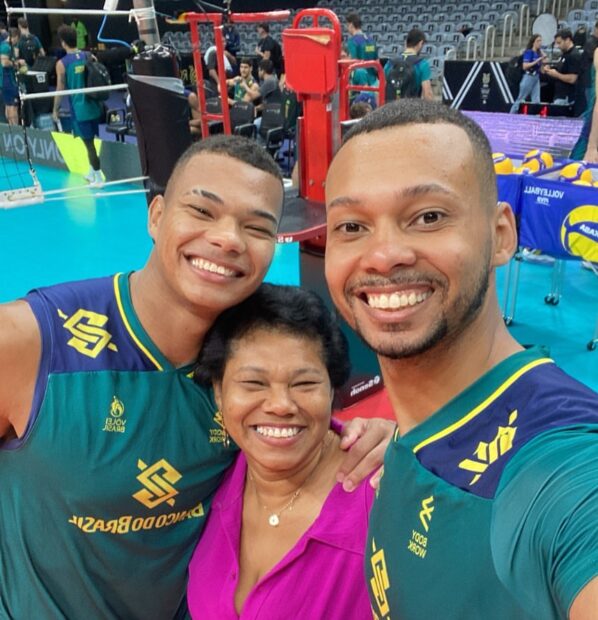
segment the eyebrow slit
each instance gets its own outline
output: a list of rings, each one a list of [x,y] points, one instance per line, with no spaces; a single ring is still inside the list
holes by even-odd
[[[213,202],[220,204],[225,204],[222,198],[216,194],[212,192],[199,188],[193,188],[190,193],[201,196]]]

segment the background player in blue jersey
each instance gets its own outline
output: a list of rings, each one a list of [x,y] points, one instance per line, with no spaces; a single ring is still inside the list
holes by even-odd
[[[598,400],[595,393],[563,373],[540,350],[524,350],[505,329],[496,297],[495,268],[508,262],[516,247],[516,225],[509,204],[498,203],[490,146],[482,130],[463,114],[431,101],[404,100],[373,111],[348,133],[330,168],[326,184],[327,219],[326,277],[334,302],[347,321],[377,353],[399,428],[387,451],[379,493],[371,512],[366,567],[374,617],[416,619],[596,619],[598,612]]]
[[[190,364],[196,359],[206,333],[219,313],[250,295],[260,285],[272,259],[284,192],[277,164],[252,140],[225,136],[197,142],[180,158],[163,195],[156,196],[149,208],[148,228],[155,245],[144,268],[138,272],[38,289],[23,299],[0,307],[0,524],[0,618],[98,618],[164,619],[174,617],[183,602],[187,564],[203,525],[212,497],[235,452],[224,443],[221,420],[209,392],[193,383]],[[387,425],[372,426],[351,452],[343,471],[350,471],[389,430]],[[382,458],[372,454],[346,479],[351,487]],[[344,441],[349,444],[365,429],[359,422]]]

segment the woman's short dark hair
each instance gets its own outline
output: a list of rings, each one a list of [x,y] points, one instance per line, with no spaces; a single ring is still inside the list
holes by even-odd
[[[327,369],[332,388],[340,388],[349,377],[350,365],[347,340],[338,322],[319,296],[313,292],[297,287],[262,284],[255,293],[239,304],[223,312],[218,318],[206,336],[194,373],[195,380],[202,384],[222,381],[226,364],[230,358],[233,344],[252,332],[259,329],[283,333],[317,342],[321,345],[322,359]],[[272,355],[276,356],[276,351],[272,351]]]

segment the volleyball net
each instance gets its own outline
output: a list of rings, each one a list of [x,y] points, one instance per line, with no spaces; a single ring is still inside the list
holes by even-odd
[[[115,186],[127,183],[142,183],[148,177],[138,176],[110,180],[97,185],[83,183],[79,186],[45,191],[40,182],[35,166],[34,150],[39,149],[42,142],[46,146],[55,142],[54,149],[58,151],[56,144],[65,144],[66,140],[56,131],[46,132],[48,139],[42,141],[33,125],[31,115],[27,114],[27,106],[40,100],[52,101],[58,93],[52,91],[27,93],[18,64],[14,63],[13,68],[2,67],[3,72],[8,69],[14,71],[14,80],[18,89],[18,100],[19,124],[8,124],[2,127],[0,133],[0,208],[9,208],[34,204],[59,199],[61,193],[67,193],[71,196],[105,196],[147,192],[146,188],[124,189]],[[70,18],[74,15],[126,16],[130,21],[135,20],[140,29],[155,20],[153,5],[139,9],[123,10],[85,10],[44,9],[21,7],[10,7],[5,0],[7,15],[27,16],[31,14],[60,14]],[[59,94],[64,98],[73,95],[127,90],[127,84],[115,84],[108,86],[62,90]],[[76,169],[84,164],[80,161],[86,159],[82,149],[76,149],[80,155],[75,155]]]

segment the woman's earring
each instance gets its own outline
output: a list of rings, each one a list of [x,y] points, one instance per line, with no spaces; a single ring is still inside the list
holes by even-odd
[[[223,445],[226,449],[230,448],[230,437],[227,431],[222,413],[219,409],[215,414],[214,418],[217,423],[221,426],[223,437],[222,441]]]

